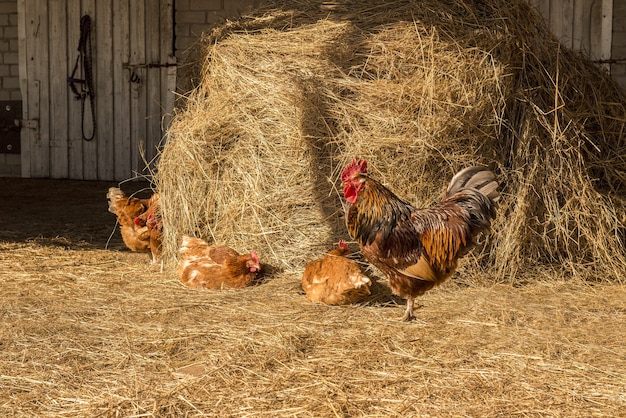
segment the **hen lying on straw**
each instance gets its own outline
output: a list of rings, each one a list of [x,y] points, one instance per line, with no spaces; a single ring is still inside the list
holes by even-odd
[[[307,264],[302,277],[302,287],[307,295],[307,300],[314,302],[320,302],[331,305],[341,305],[350,304],[358,301],[370,294],[370,279],[363,274],[356,262],[346,257],[349,253],[349,246],[344,242],[340,240],[338,247],[328,252],[324,257],[312,261]]]

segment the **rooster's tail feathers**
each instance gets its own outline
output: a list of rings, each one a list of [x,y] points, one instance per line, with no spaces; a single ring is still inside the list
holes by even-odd
[[[471,166],[460,171],[454,175],[450,182],[446,192],[446,198],[466,189],[475,189],[495,203],[499,202],[500,194],[498,190],[498,185],[495,174],[487,168],[479,166]]]

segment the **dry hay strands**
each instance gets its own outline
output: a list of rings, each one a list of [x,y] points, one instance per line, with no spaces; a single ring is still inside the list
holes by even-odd
[[[186,96],[186,106],[177,113],[169,130],[156,178],[163,200],[166,252],[174,257],[180,234],[198,235],[241,251],[257,250],[266,261],[287,270],[298,270],[340,239],[348,238],[342,219],[341,193],[337,177],[343,165],[355,156],[369,159],[372,173],[407,201],[423,206],[436,200],[454,172],[470,164],[487,164],[497,172],[505,191],[491,238],[468,262],[469,267],[503,278],[514,277],[531,266],[592,278],[620,278],[624,263],[624,181],[626,148],[623,140],[626,100],[609,76],[580,55],[560,47],[537,12],[524,1],[453,2],[429,0],[420,2],[279,2],[215,29],[207,38],[200,85]]]

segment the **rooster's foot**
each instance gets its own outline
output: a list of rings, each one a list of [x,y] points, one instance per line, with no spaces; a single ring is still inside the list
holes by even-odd
[[[407,305],[405,313],[403,317],[402,316],[402,321],[412,321],[416,319],[413,312],[414,310],[414,299],[412,298],[407,298]]]
[[[415,320],[416,318],[413,313],[409,313],[408,310],[401,319],[404,321],[409,322]]]

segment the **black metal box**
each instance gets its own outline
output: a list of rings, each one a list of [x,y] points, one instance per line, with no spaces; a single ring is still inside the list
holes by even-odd
[[[0,101],[0,153],[11,154],[18,154],[21,152],[20,139],[20,128],[16,122],[22,119],[22,101]]]

